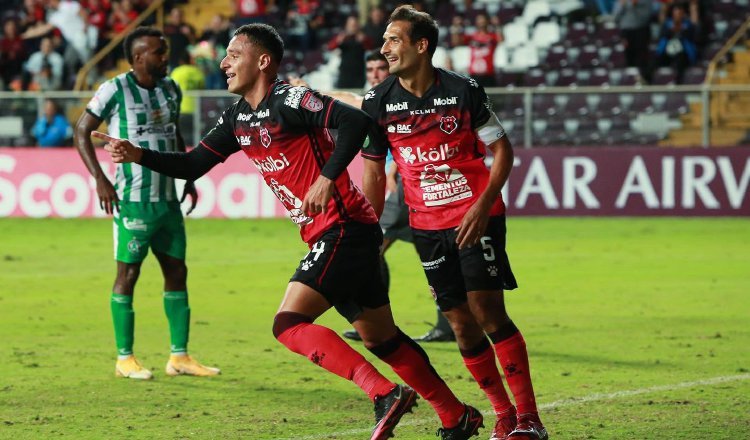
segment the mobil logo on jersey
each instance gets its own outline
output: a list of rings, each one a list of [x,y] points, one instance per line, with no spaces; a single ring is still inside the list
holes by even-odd
[[[425,148],[421,147],[399,147],[399,152],[403,160],[409,164],[425,162],[444,162],[456,156],[459,150],[457,146],[451,147],[447,142],[436,147]]]
[[[399,111],[408,110],[408,102],[400,102],[398,103],[387,103],[386,106],[386,111],[389,112],[394,112]]]
[[[261,173],[262,174],[275,172],[280,171],[291,165],[289,161],[282,152],[278,158],[272,156],[268,156],[262,159],[251,159]]]
[[[452,96],[454,97],[440,98],[434,98],[433,103],[434,106],[457,105],[458,101],[458,97]]]

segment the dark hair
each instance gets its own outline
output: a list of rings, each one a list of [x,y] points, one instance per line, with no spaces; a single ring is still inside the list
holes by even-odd
[[[245,35],[252,44],[259,46],[268,51],[275,62],[280,65],[284,52],[284,43],[276,29],[266,24],[256,23],[241,26],[234,31],[234,36],[241,35]]]
[[[140,26],[135,29],[125,37],[123,44],[123,49],[127,60],[131,65],[133,62],[133,55],[132,51],[135,41],[143,37],[153,37],[164,38],[164,35],[161,30],[151,27]]]
[[[387,61],[386,57],[378,50],[373,50],[367,54],[365,58],[365,62],[376,61]]]
[[[405,21],[410,23],[409,36],[413,43],[425,37],[428,42],[428,54],[433,55],[437,47],[439,31],[437,22],[427,13],[418,11],[411,5],[402,5],[395,9],[388,20],[388,24],[397,21]]]

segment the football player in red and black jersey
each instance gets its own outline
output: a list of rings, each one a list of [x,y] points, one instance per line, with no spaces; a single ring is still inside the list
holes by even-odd
[[[431,365],[426,353],[394,324],[386,289],[379,274],[379,247],[383,239],[375,210],[349,178],[346,167],[357,154],[372,121],[364,112],[304,87],[293,87],[277,78],[278,67],[283,55],[283,42],[274,28],[263,24],[251,24],[237,28],[220,66],[227,76],[228,90],[242,97],[225,110],[216,125],[190,153],[175,154],[141,149],[124,140],[98,135],[108,140],[106,147],[115,162],[135,162],[173,177],[194,180],[235,152],[242,151],[257,169],[288,211],[311,250],[300,263],[288,286],[273,324],[274,336],[290,350],[306,357],[321,367],[358,385],[375,402],[376,424],[370,439],[387,439],[402,416],[416,404],[417,392],[433,406],[445,429],[482,424],[481,413],[459,401]],[[333,331],[313,322],[332,307],[353,324],[362,337],[366,347],[390,366],[410,387],[394,384]],[[339,129],[336,146],[328,132],[328,128]]]
[[[391,76],[366,93],[362,107],[376,122],[367,147],[362,150],[365,160],[364,192],[377,211],[383,206],[382,161],[390,148],[404,182],[405,196],[415,243],[429,283],[439,307],[451,323],[465,364],[491,402],[498,418],[491,439],[545,439],[549,436],[539,418],[530,374],[528,357],[523,337],[506,312],[503,292],[517,287],[505,249],[505,206],[500,192],[514,164],[512,147],[483,89],[475,80],[432,66],[432,57],[438,41],[438,26],[431,16],[407,5],[397,8],[390,17],[381,51],[388,59]],[[497,355],[516,404],[511,404],[496,364]],[[493,161],[490,171],[484,164],[486,149],[493,153]]]

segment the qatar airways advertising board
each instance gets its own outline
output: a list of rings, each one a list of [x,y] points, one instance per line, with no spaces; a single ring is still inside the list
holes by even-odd
[[[603,148],[550,148],[516,149],[513,170],[503,192],[509,215],[591,216],[749,216],[750,148],[677,149],[673,148]],[[94,184],[75,149],[0,148],[0,217],[102,217]],[[241,154],[235,154],[196,182],[200,197],[192,217],[257,218],[286,216],[286,212],[271,190],[266,187],[256,165]],[[357,158],[348,169],[356,183],[361,181],[363,159]],[[105,172],[112,176],[115,168],[104,151],[96,152]]]

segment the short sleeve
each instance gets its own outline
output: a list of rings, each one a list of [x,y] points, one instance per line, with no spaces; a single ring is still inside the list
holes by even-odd
[[[490,119],[493,114],[492,111],[492,104],[483,87],[476,82],[473,78],[468,78],[469,100],[469,110],[472,117],[472,129],[475,130],[485,125]]]
[[[331,121],[330,115],[334,101],[331,97],[322,95],[317,92],[306,87],[298,86],[296,87],[289,87],[285,92],[280,94],[275,104],[277,113],[280,118],[280,122],[284,128],[292,130],[297,129],[304,129],[312,127],[331,128]]]
[[[390,145],[385,132],[379,122],[378,100],[374,91],[370,90],[365,96],[362,105],[362,110],[370,116],[374,121],[370,126],[368,133],[368,137],[362,149],[362,157],[375,160],[385,159],[389,149]]]
[[[100,120],[108,120],[118,109],[118,101],[116,97],[117,87],[116,83],[117,79],[113,79],[105,82],[101,85],[87,105],[86,111],[95,117]]]

